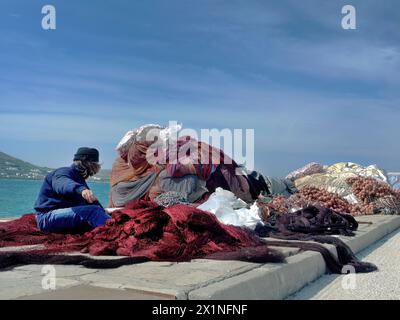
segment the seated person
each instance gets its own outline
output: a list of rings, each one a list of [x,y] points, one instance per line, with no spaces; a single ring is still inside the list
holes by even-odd
[[[50,232],[72,232],[89,228],[93,229],[104,224],[110,217],[106,212],[88,186],[85,180],[99,172],[100,168],[98,150],[90,148],[79,148],[73,159],[73,164],[69,167],[60,168],[52,172],[47,175],[42,186],[37,200],[35,206],[37,226],[40,230]]]

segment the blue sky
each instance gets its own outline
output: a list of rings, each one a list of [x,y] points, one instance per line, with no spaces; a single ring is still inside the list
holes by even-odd
[[[169,120],[176,120],[191,128],[255,128],[255,167],[269,175],[282,175],[310,161],[316,161],[328,164],[340,161],[358,162],[365,165],[375,163],[389,170],[400,170],[399,128],[400,116],[400,3],[396,0],[307,0],[300,1],[234,0],[102,1],[82,0],[66,1],[2,0],[0,7],[0,150],[36,164],[54,167],[68,164],[76,148],[82,145],[94,146],[100,149],[104,167],[110,168],[116,155],[114,148],[126,131],[146,123],[167,124]],[[57,8],[57,31],[44,31],[41,27],[41,7],[48,3]],[[350,3],[357,8],[357,30],[342,30],[341,25],[341,7]]]

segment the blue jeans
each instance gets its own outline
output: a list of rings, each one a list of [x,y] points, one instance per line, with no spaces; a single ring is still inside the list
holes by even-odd
[[[82,206],[54,210],[46,213],[36,213],[36,219],[37,225],[40,230],[50,232],[59,232],[72,231],[80,228],[89,227],[92,229],[104,225],[107,220],[111,217],[107,214],[103,208],[97,205],[88,205]]]

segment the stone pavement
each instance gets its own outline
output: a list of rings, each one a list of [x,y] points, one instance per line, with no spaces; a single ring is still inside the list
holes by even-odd
[[[315,252],[301,252],[297,249],[289,248],[278,248],[285,254],[287,262],[278,264],[260,264],[235,261],[220,261],[199,259],[186,263],[150,262],[107,270],[88,269],[81,266],[55,266],[56,276],[56,290],[46,290],[42,288],[42,282],[44,278],[41,265],[30,265],[17,267],[12,270],[0,272],[0,299],[283,299],[296,292],[326,273],[326,267],[321,255]],[[372,221],[374,224],[361,224],[355,237],[342,237],[349,246],[356,252],[366,248],[400,227],[400,216],[365,216],[356,218],[360,221]],[[336,254],[336,249],[332,246],[326,246]]]
[[[360,252],[359,257],[366,261],[374,263],[379,267],[379,271],[368,274],[358,274],[352,277],[337,275],[325,275],[320,278],[297,293],[289,298],[291,300],[305,300],[303,299],[320,300],[396,300],[400,300],[400,257],[399,253],[400,249],[400,231],[398,230]]]

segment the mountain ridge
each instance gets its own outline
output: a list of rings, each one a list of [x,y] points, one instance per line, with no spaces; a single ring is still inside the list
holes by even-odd
[[[48,173],[55,170],[51,168],[38,166],[33,164],[17,158],[0,151],[0,179],[16,179],[39,180],[43,180]],[[111,170],[103,169],[94,177],[90,177],[89,181],[98,182],[108,182],[110,177]]]

